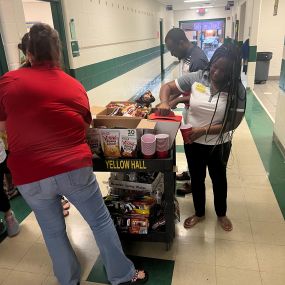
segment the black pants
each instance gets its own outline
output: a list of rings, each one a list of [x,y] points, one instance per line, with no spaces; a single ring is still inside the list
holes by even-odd
[[[4,190],[4,174],[10,171],[7,169],[6,160],[0,164],[0,211],[2,212],[6,212],[11,208],[9,200]]]
[[[205,216],[205,211],[206,197],[205,188],[206,168],[208,167],[209,174],[212,180],[214,197],[214,204],[216,213],[218,217],[225,216],[227,209],[227,184],[226,169],[231,147],[231,142],[226,143],[214,146],[195,143],[184,145],[187,160],[191,178],[191,183],[193,199],[195,210],[195,214],[199,217]]]

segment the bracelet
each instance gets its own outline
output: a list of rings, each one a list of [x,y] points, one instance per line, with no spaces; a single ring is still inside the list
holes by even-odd
[[[206,137],[208,134],[208,130],[205,126],[204,128]]]

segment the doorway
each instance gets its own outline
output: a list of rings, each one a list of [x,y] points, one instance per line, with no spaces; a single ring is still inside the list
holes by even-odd
[[[225,18],[218,18],[220,19],[197,20],[181,21],[179,22],[180,28],[184,30],[189,41],[200,47],[205,53],[209,60],[210,60],[216,49],[224,43],[225,33],[225,27],[226,23]]]
[[[4,47],[1,35],[1,32],[0,35],[0,76],[1,76],[8,71],[8,67],[6,59]]]
[[[64,71],[70,74],[70,69],[65,31],[63,17],[62,6],[60,0],[22,0],[27,30],[29,30],[32,25],[39,22],[47,23],[58,31],[61,42],[62,48],[62,60],[61,64]]]
[[[241,5],[240,10],[240,19],[239,36],[239,41],[243,41],[243,42],[247,39],[244,36],[244,31],[246,15],[246,2],[245,2]]]
[[[161,66],[161,74],[163,75],[165,70],[164,69],[164,46],[163,42],[164,38],[163,31],[163,19],[160,19],[160,50]]]

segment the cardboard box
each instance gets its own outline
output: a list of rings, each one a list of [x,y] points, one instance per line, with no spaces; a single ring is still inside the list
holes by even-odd
[[[170,139],[170,146],[172,146],[174,142],[181,123],[180,122],[170,121],[152,120],[152,122],[156,122],[155,130],[156,134],[168,134]]]
[[[114,108],[110,107],[110,105],[115,104],[122,104],[126,106],[130,105],[135,104],[135,102],[127,101],[112,101],[110,102],[105,106],[107,110],[107,112],[109,112],[108,114],[114,110]]]
[[[96,128],[99,130],[101,137],[101,144],[104,154],[106,158],[112,158],[127,157],[136,158],[135,152],[139,149],[141,136],[143,135],[144,130],[155,130],[156,122],[145,120],[146,119],[135,118],[127,120],[118,118],[108,117],[108,119],[103,119],[99,118],[94,119],[92,123],[94,128]],[[123,146],[123,141],[129,140],[136,142],[137,146],[132,155],[128,155]],[[117,143],[117,139],[119,135],[119,146]],[[103,126],[106,128],[99,128]]]
[[[107,119],[111,118],[118,119],[142,119],[142,117],[123,116],[110,116],[110,114],[116,109],[114,108],[109,108],[108,105],[105,107],[92,106],[90,109],[91,109],[91,113],[93,117],[94,118]],[[135,103],[134,102],[126,101],[112,101],[108,104],[117,103],[126,103],[130,105]]]
[[[111,178],[109,178],[109,186],[115,188],[127,190],[140,191],[153,192],[161,181],[162,179],[162,173],[158,173],[157,177],[155,179],[151,184],[135,182],[123,181],[119,180],[115,180]]]

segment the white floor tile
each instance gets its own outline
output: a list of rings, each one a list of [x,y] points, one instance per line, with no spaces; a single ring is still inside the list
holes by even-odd
[[[2,281],[3,283],[11,272],[11,270],[9,269],[4,269],[0,268],[0,284],[2,284]]]
[[[284,245],[285,247],[285,222],[262,222],[251,221],[251,225],[254,241],[257,243],[264,243],[276,245]]]
[[[216,281],[215,266],[210,265],[206,264],[191,263],[187,263],[178,261],[175,264],[175,265],[172,282],[173,285],[183,285],[187,284],[188,285],[216,285]],[[189,254],[189,258],[190,260],[190,256]]]
[[[260,269],[260,271],[271,272],[275,273],[284,274],[285,262],[285,246],[280,246],[264,244],[256,244],[255,246],[259,265]]]
[[[271,272],[261,272],[262,284],[265,285],[284,285],[285,283],[285,274],[278,274]]]
[[[222,240],[216,240],[216,265],[218,266],[238,268],[239,269],[258,270],[258,264],[256,256],[255,248],[253,243],[242,242]]]
[[[32,273],[45,274],[49,274],[52,270],[52,263],[50,257],[46,248],[45,245],[39,244],[40,243],[35,243],[28,251],[20,262],[19,262],[15,268],[16,271],[28,272]]]
[[[192,237],[188,239],[179,239],[179,243],[177,245],[177,250],[176,259],[180,261],[184,261],[186,263],[200,263],[204,264],[215,265],[215,241],[216,240],[212,239],[197,237]]]
[[[0,245],[0,268],[12,269],[16,268],[15,267],[22,259],[31,247],[33,243],[25,242],[17,242],[10,239],[5,239]]]
[[[217,266],[216,269],[217,285],[238,285],[243,284],[258,285],[262,285],[260,273],[259,271],[248,270],[244,270],[232,268],[228,268]]]
[[[13,285],[17,284],[26,285],[37,285],[41,284],[45,281],[46,277],[46,275],[41,274],[37,274],[33,273],[25,272],[12,271],[8,277],[3,283],[2,285]]]

